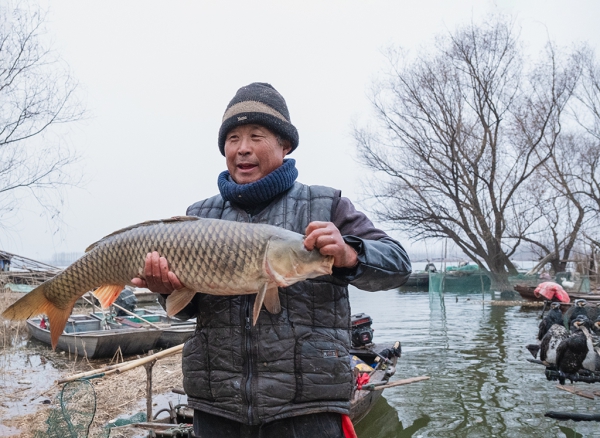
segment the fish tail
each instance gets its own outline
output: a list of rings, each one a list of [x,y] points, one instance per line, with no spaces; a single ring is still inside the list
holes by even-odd
[[[47,314],[50,324],[52,348],[55,349],[59,338],[62,333],[75,302],[63,309],[59,308],[47,298],[45,292],[50,283],[43,283],[20,299],[5,310],[2,314],[3,317],[13,320],[25,320],[40,314]]]

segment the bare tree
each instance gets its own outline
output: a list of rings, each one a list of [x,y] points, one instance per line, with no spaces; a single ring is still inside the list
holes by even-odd
[[[54,217],[59,213],[63,186],[76,183],[78,177],[68,172],[69,166],[77,160],[77,156],[64,144],[57,126],[80,119],[84,111],[74,95],[77,83],[70,76],[68,67],[49,46],[44,27],[45,13],[23,2],[13,5],[10,1],[0,5],[0,228],[10,228],[9,220],[18,210],[25,198],[33,196],[47,213]]]
[[[548,43],[537,64],[527,63],[512,22],[502,17],[493,16],[481,25],[471,24],[452,33],[439,36],[432,51],[423,51],[409,61],[399,49],[389,51],[390,70],[373,89],[372,100],[381,127],[376,130],[355,128],[355,137],[362,162],[380,176],[371,187],[370,194],[375,201],[373,207],[379,218],[389,222],[415,239],[448,238],[492,276],[492,286],[497,290],[511,289],[507,276],[517,274],[510,258],[523,242],[521,235],[514,235],[515,226],[526,234],[540,218],[536,192],[542,189],[533,177],[551,157],[561,130],[560,119],[577,80],[577,73],[571,63],[563,62],[552,45]]]
[[[540,259],[546,259],[555,273],[565,272],[568,261],[573,259],[573,254],[577,246],[581,247],[582,239],[582,233],[590,223],[591,219],[589,203],[582,191],[586,188],[573,176],[581,172],[581,162],[574,158],[574,150],[578,148],[580,136],[562,134],[556,143],[554,153],[544,164],[533,178],[538,181],[539,190],[535,191],[537,200],[534,204],[538,213],[538,218],[528,230],[522,230],[517,227],[509,227],[513,231],[508,237],[519,238],[529,244]]]

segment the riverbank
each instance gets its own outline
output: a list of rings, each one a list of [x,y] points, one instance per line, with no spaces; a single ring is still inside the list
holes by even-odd
[[[51,410],[59,407],[57,402],[61,389],[55,382],[76,373],[93,370],[109,364],[119,363],[133,358],[122,357],[105,360],[90,360],[51,349],[35,340],[30,340],[24,323],[1,320],[0,339],[2,347],[0,354],[0,392],[3,396],[0,401],[0,437],[11,437],[32,438],[37,431],[45,432],[48,428],[46,421]],[[95,394],[96,412],[90,428],[90,437],[106,436],[104,425],[118,417],[128,417],[139,412],[145,412],[146,392],[146,369],[142,366],[120,374],[114,374],[101,378],[91,380]],[[158,360],[153,368],[153,395],[169,394],[172,387],[182,387],[181,354]],[[110,437],[132,437],[145,435],[142,431],[129,428],[112,430]],[[0,312],[19,298],[22,294],[0,294]],[[155,404],[152,409],[156,412],[161,406]]]

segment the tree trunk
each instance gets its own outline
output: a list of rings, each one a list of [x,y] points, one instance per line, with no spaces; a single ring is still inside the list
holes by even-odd
[[[498,272],[494,273],[489,271],[488,275],[490,276],[491,282],[490,290],[493,291],[503,292],[514,291],[513,287],[509,281],[509,274],[505,272]]]

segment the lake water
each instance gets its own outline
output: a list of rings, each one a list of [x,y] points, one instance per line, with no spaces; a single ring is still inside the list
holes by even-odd
[[[600,437],[600,423],[561,421],[543,417],[547,410],[599,413],[600,399],[590,400],[557,389],[557,382],[546,381],[544,367],[525,361],[530,355],[524,346],[535,341],[541,308],[532,307],[491,305],[492,294],[468,294],[387,291],[372,293],[351,289],[350,294],[353,313],[363,312],[373,317],[374,342],[401,341],[403,354],[398,363],[395,379],[425,375],[430,376],[430,380],[385,390],[384,397],[356,428],[359,438],[440,437]],[[575,383],[576,387],[587,390],[600,389],[598,384]]]

